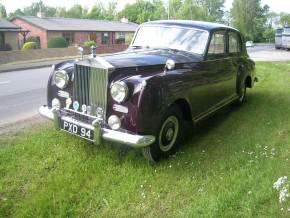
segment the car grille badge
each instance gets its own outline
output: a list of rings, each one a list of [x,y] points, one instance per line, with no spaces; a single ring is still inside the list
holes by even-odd
[[[75,111],[78,111],[79,107],[79,102],[78,101],[74,101],[73,103],[73,107]]]

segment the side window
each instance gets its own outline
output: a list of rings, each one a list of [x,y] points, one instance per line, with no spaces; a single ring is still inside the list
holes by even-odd
[[[240,37],[236,34],[238,33],[230,32],[229,33],[229,53],[237,53],[241,52],[241,46],[239,38]]]
[[[208,54],[224,54],[225,52],[225,33],[223,32],[216,32],[218,33],[214,33],[211,39],[211,40],[209,48]]]
[[[109,44],[109,33],[105,32],[106,33],[102,33],[102,44]]]

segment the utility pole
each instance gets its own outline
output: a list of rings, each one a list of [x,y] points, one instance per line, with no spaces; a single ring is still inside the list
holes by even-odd
[[[168,20],[170,20],[170,0],[168,0],[168,14],[167,12],[168,16]]]

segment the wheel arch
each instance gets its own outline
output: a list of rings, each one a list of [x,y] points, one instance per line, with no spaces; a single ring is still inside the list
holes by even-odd
[[[252,77],[249,75],[247,75],[245,79],[245,84],[247,88],[252,88],[253,86]]]
[[[180,98],[176,100],[171,104],[173,105],[177,105],[181,111],[182,113],[183,120],[188,121],[192,121],[192,116],[191,109],[190,105],[187,100],[183,98]]]

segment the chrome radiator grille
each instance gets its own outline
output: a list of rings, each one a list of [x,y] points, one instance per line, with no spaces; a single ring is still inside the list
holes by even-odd
[[[97,108],[101,108],[103,112],[103,118],[107,117],[106,116],[107,97],[108,75],[108,69],[99,68],[88,66],[75,64],[75,69],[74,75],[73,96],[73,101],[78,101],[80,106],[80,111],[83,104],[91,107],[91,114],[89,115],[96,116],[97,114]]]

